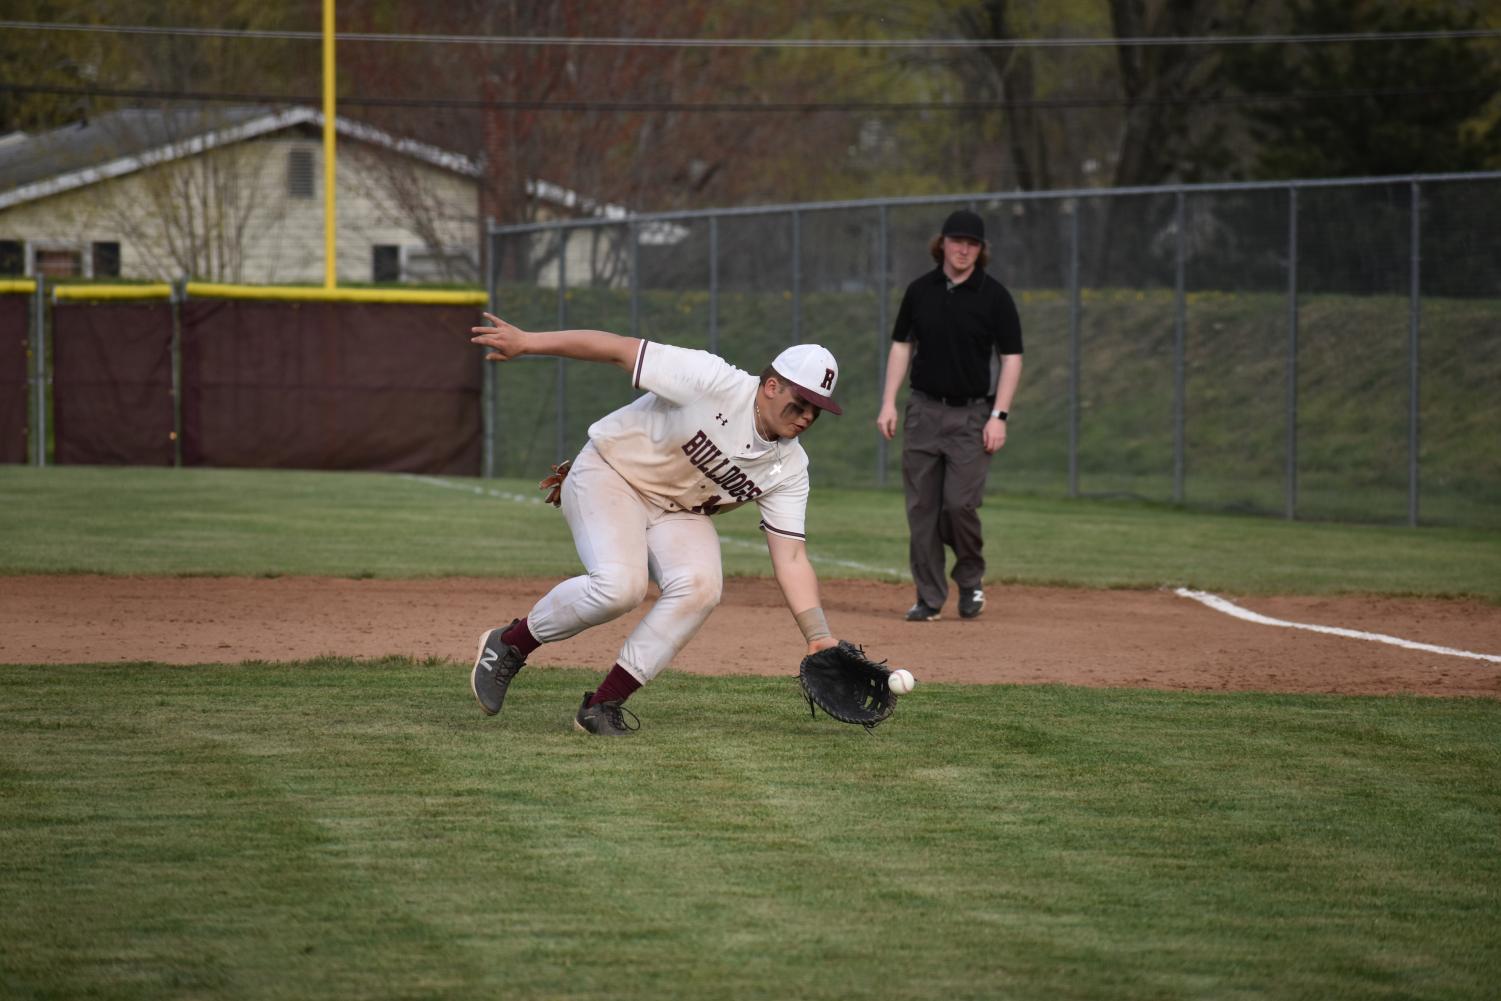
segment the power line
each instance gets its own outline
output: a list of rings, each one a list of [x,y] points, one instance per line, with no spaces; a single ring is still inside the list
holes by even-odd
[[[1217,36],[1151,36],[1120,38],[1040,38],[984,39],[938,38],[902,39],[681,38],[517,36],[348,32],[335,33],[339,42],[446,44],[470,44],[502,46],[669,48],[917,49],[974,48],[1030,49],[1043,48],[1210,46],[1313,44],[1501,38],[1501,28],[1421,31]],[[46,22],[0,21],[0,29],[272,40],[320,41],[321,31],[103,25]]]
[[[1227,95],[1211,98],[1186,96],[1137,99],[1098,96],[1005,101],[919,102],[844,101],[818,102],[723,102],[516,100],[417,98],[339,97],[339,106],[465,110],[504,110],[629,113],[638,112],[763,113],[842,112],[960,112],[1027,109],[1063,111],[1141,105],[1242,105],[1310,101],[1352,100],[1491,92],[1489,87],[1463,86],[1442,88],[1372,88]],[[181,102],[319,105],[321,98],[315,96],[240,92],[169,91],[122,88],[48,87],[0,83],[0,92]]]

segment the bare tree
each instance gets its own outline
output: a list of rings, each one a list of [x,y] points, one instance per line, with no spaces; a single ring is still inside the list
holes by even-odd
[[[502,222],[527,222],[539,210],[530,183],[543,179],[597,203],[653,210],[788,194],[788,184],[810,190],[818,173],[809,166],[835,162],[831,154],[859,125],[845,114],[810,125],[811,112],[694,111],[702,103],[787,104],[829,94],[832,81],[817,57],[775,49],[536,45],[377,47],[350,43],[341,54],[341,73],[351,89],[367,98],[394,96],[429,104],[423,108],[372,108],[372,120],[393,131],[462,152],[486,163],[487,213]],[[456,0],[437,9],[420,11],[405,5],[378,19],[371,3],[350,7],[351,29],[443,31],[513,37],[733,37],[797,32],[801,12],[797,4],[764,5],[742,0],[713,4],[684,4],[669,0],[631,0],[610,6],[584,0],[498,4],[475,0]]]
[[[413,157],[377,151],[356,145],[346,147],[340,157],[345,166],[343,183],[369,201],[386,219],[410,230],[421,242],[438,271],[438,278],[445,283],[471,283],[477,279],[480,260],[475,240],[477,204],[468,201],[467,209],[459,208],[448,194],[430,184],[432,167]]]
[[[126,180],[137,197],[120,197],[118,191],[100,202],[102,215],[144,260],[149,271],[163,275],[181,275],[204,280],[238,282],[244,277],[245,249],[252,219],[263,212],[262,181],[266,161],[252,150],[239,147],[201,150],[200,139],[219,125],[212,114],[162,112],[117,114],[104,117],[99,124],[114,148],[141,150],[142,169]]]
[[[974,59],[1003,108],[1002,124],[1016,187],[1027,191],[1046,186],[1050,178],[1048,142],[1043,133],[1043,116],[1037,111],[1036,50],[1011,49],[988,47],[975,50]],[[1011,0],[983,0],[971,6],[959,9],[955,15],[956,24],[965,37],[1002,40],[1018,37],[1011,22]]]
[[[1223,48],[1215,46],[1148,46],[1121,44],[1115,49],[1125,107],[1115,159],[1114,183],[1121,187],[1194,179],[1211,163],[1202,144],[1206,133],[1224,124],[1223,115],[1216,122],[1215,105],[1230,85],[1222,71]],[[1227,3],[1220,0],[1109,0],[1114,37],[1123,41],[1140,37],[1196,37],[1243,32],[1257,8],[1256,2]]]

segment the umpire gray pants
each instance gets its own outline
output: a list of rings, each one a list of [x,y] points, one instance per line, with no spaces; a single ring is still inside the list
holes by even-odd
[[[982,399],[967,406],[951,406],[915,390],[910,394],[905,413],[902,464],[910,538],[909,559],[918,599],[933,609],[942,608],[948,593],[945,546],[952,548],[956,558],[951,577],[961,590],[981,588],[985,569],[980,511],[991,457],[983,447],[983,431],[991,405]]]

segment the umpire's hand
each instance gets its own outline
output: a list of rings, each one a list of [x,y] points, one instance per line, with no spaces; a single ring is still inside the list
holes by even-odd
[[[996,417],[992,417],[987,420],[982,433],[983,445],[986,454],[993,454],[1005,445],[1007,434],[1007,425],[1006,421]]]

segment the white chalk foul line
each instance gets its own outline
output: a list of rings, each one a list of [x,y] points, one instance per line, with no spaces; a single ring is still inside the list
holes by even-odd
[[[532,496],[520,495],[484,487],[453,483],[435,477],[415,474],[400,474],[403,478],[425,484],[514,502],[528,504],[540,504],[544,502],[541,496]]]
[[[908,576],[907,571],[873,566],[854,561],[820,555],[810,550],[808,556],[811,561],[823,564],[834,565],[867,572],[884,574],[906,578]],[[734,537],[721,534],[721,541],[745,548],[765,549],[765,542]]]
[[[526,496],[484,487],[453,483],[436,477],[413,474],[401,474],[403,478],[430,485],[523,504],[542,504],[541,496]],[[866,572],[886,574],[906,578],[907,571],[872,566],[854,561],[816,555],[810,550],[809,559],[820,563],[839,566]],[[721,541],[738,547],[763,548],[765,543],[721,534]]]
[[[1174,590],[1177,595],[1197,601],[1213,609],[1243,620],[1259,624],[1296,629],[1384,643],[1404,648],[1451,656],[1475,659],[1501,664],[1501,656],[1474,652],[1412,641],[1392,636],[1337,627],[1292,622],[1273,618],[1250,611],[1214,594],[1180,587]]]

